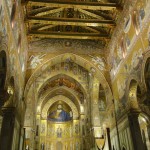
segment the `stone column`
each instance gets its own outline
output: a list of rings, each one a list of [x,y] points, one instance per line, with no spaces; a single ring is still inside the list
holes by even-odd
[[[3,119],[1,131],[0,144],[0,150],[12,150],[12,145],[14,129],[15,119],[15,109],[14,107],[6,108],[8,107],[2,109],[3,116]]]
[[[21,125],[20,129],[19,142],[19,150],[24,150],[24,145],[25,141],[24,143],[25,135],[25,127],[24,129]]]
[[[108,144],[109,150],[112,150],[111,145],[110,133],[110,129],[108,128],[106,128],[107,137],[108,141]]]
[[[98,103],[99,99],[99,83],[97,79],[95,78],[93,78],[93,86],[91,90],[91,107],[92,125],[94,132],[94,137],[97,137],[95,138],[100,137],[98,138],[102,137],[102,129],[100,120],[99,105],[99,101]]]
[[[3,117],[0,115],[0,136],[1,134],[1,130]]]
[[[101,138],[103,133],[102,132],[102,128],[100,120],[99,104],[99,82],[93,75],[92,83],[91,83],[92,85],[90,90],[91,104],[91,108],[92,128],[94,139]],[[95,143],[96,145],[96,142]]]
[[[130,113],[128,116],[129,121],[129,125],[131,133],[131,134],[133,145],[134,150],[146,150],[142,148],[144,148],[143,140],[142,139],[141,132],[139,124],[138,117],[139,114],[137,113]]]
[[[93,127],[96,126],[94,127],[99,127],[100,126],[100,122],[99,109],[98,101],[99,99],[99,84],[97,79],[95,78],[93,78],[93,81],[91,91],[91,109],[92,123]]]

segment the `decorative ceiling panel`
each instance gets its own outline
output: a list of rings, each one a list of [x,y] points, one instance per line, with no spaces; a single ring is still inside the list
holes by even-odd
[[[61,39],[80,39],[85,40],[89,39],[90,40],[109,41],[112,33],[116,25],[116,15],[118,12],[119,5],[119,1],[115,0],[78,0],[24,0],[25,6],[25,22],[27,29],[28,38],[30,41],[34,41],[34,39]]]

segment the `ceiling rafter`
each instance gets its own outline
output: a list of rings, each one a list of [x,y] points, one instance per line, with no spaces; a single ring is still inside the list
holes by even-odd
[[[30,15],[34,15],[41,12],[55,9],[56,8],[47,7],[44,7],[40,8],[36,8],[32,9],[34,8],[30,9],[29,13]],[[28,9],[27,8],[27,10],[28,10]]]
[[[85,27],[82,27],[92,32],[100,33],[98,30],[94,29],[91,27],[87,27],[89,26]]]
[[[112,19],[112,16],[111,15],[104,12],[105,11],[97,10],[87,10],[90,11],[92,14],[93,12],[98,15],[99,15],[108,20]]]
[[[91,19],[86,19],[70,18],[58,18],[42,17],[38,17],[28,16],[25,21],[27,23],[38,23],[58,25],[69,25],[84,26],[103,26],[110,27],[110,28],[115,26],[115,22],[112,20],[107,20]]]
[[[104,43],[107,43],[111,36],[112,32],[114,29],[116,25],[116,23],[113,17],[119,7],[120,6],[116,3],[94,2],[90,2],[77,0],[73,1],[67,0],[26,0],[25,6],[26,10],[25,23],[29,34],[28,35],[29,39],[33,38],[37,39],[38,38],[51,38],[78,39],[94,39],[104,41]]]
[[[94,18],[99,19],[103,19],[101,20],[105,19],[103,17],[90,12],[82,9],[78,8],[78,12],[79,11]]]
[[[55,9],[42,12],[36,14],[35,16],[42,16],[51,14],[63,11],[65,9],[62,7],[60,8]]]
[[[33,37],[48,38],[61,38],[76,39],[99,39],[103,40],[105,39],[109,40],[110,39],[109,35],[105,34],[95,33],[81,33],[65,32],[50,32],[50,31],[48,32],[44,31],[46,32],[42,31],[43,32],[39,31],[30,31],[28,35],[29,36]]]
[[[49,24],[51,25],[47,24],[46,25],[44,24],[36,24],[38,25],[33,25],[31,29],[32,30],[43,30],[52,28],[57,26],[58,25],[53,25]],[[99,33],[101,32],[91,27],[86,26],[82,26],[82,28],[87,30],[91,32],[98,33]]]
[[[30,23],[30,27],[31,25],[30,30],[36,30],[40,28],[46,26],[43,24],[38,24],[40,23],[32,25]]]
[[[115,3],[107,3],[93,2],[73,1],[64,1],[48,0],[27,0],[26,3],[28,5],[33,6],[31,5],[38,6],[42,6],[57,7],[73,8],[89,9],[94,10],[112,10],[118,8],[116,7],[120,7]]]
[[[58,26],[56,25],[47,25],[38,29],[39,30],[43,30],[52,28]]]

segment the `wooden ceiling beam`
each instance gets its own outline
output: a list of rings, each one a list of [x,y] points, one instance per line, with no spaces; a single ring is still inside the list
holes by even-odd
[[[58,26],[56,25],[47,25],[38,29],[39,30],[44,30],[52,28]]]
[[[81,27],[89,31],[99,33],[101,32],[97,30],[92,28],[92,27],[85,26],[84,28],[83,26]]]
[[[45,7],[41,7],[43,8],[30,9],[30,11],[26,11],[29,13],[27,14],[34,15],[35,15],[39,13],[51,10],[57,9],[58,8]],[[27,10],[28,10],[28,9],[27,8]]]
[[[56,18],[42,17],[38,17],[28,16],[25,20],[26,23],[38,23],[45,24],[60,25],[65,25],[80,26],[91,26],[95,27],[97,26],[110,27],[110,28],[115,26],[115,22],[112,20],[107,20],[91,19],[86,19],[70,18]]]
[[[84,39],[82,40],[91,39],[106,40],[106,41],[110,39],[109,35],[105,34],[93,33],[83,33],[67,32],[48,32],[44,31],[46,32],[42,31],[29,31],[28,36],[31,37],[47,38],[55,38],[59,39],[57,38],[61,39],[59,38],[64,39]]]
[[[57,13],[64,10],[64,8],[62,7],[60,8],[59,8],[47,11],[41,12],[36,14],[35,16],[41,16],[50,14]]]
[[[103,17],[90,12],[82,9],[78,8],[78,12],[79,10],[80,12],[85,14],[94,18],[103,20],[104,18]]]
[[[48,0],[28,0],[26,1],[27,5],[32,6],[32,5],[35,6],[41,6],[56,7],[72,8],[90,9],[93,10],[112,10],[117,8],[119,6],[115,3],[105,3],[95,2],[91,2],[75,1],[64,1]]]

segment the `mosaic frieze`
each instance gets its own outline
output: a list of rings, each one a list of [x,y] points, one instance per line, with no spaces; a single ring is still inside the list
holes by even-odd
[[[121,19],[119,22],[119,24],[115,31],[113,35],[113,42],[110,42],[110,44],[108,48],[109,50],[110,48],[111,55],[110,53],[110,57],[113,56],[113,53],[115,49],[115,44],[116,46],[118,42],[121,34],[123,34],[122,31],[123,31],[127,34],[124,35],[125,45],[126,48],[128,52],[132,41],[132,37],[133,38],[131,35],[133,31],[130,32],[131,33],[127,33],[129,32],[133,21],[133,24],[136,32],[137,29],[138,33],[143,28],[143,24],[142,26],[145,16],[145,8],[147,7],[146,3],[148,2],[144,1],[140,1],[137,5],[136,2],[137,1],[132,1],[132,5],[131,2],[127,2],[126,3],[124,7],[122,19],[123,17],[124,19],[125,20]],[[137,7],[136,11],[134,11],[132,6],[136,6]],[[123,30],[120,29],[122,26],[123,24]],[[126,16],[126,14],[131,14],[128,16]],[[128,4],[130,3],[130,5]],[[118,28],[119,27],[119,30]],[[134,30],[133,28],[132,31],[133,29]]]
[[[99,41],[92,41],[88,40],[84,41],[80,40],[64,40],[58,39],[60,40],[54,39],[56,40],[50,39],[41,40],[36,42],[31,43],[29,47],[29,50],[32,51],[40,52],[41,48],[43,50],[41,51],[52,53],[65,53],[69,52],[69,53],[86,54],[99,53],[103,53],[102,50],[103,52],[102,47],[103,49],[101,42]]]
[[[73,135],[73,126],[71,121],[69,124],[69,122],[65,124],[55,124],[48,122],[47,125],[48,129],[47,130],[47,135],[48,137],[52,137],[53,139],[56,138],[63,138],[72,137]]]

